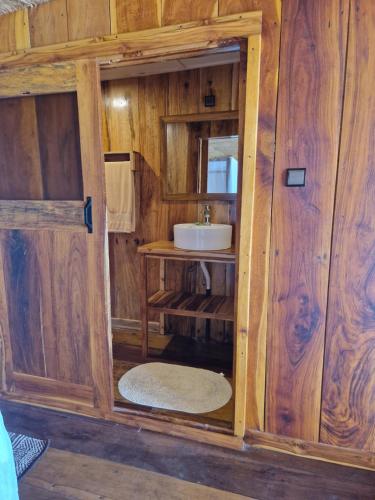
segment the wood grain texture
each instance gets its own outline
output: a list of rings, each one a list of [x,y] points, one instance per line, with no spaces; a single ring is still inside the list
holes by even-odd
[[[48,200],[83,200],[83,187],[78,118],[77,98],[75,93],[67,93],[36,97],[36,105],[42,180],[43,184],[43,199]]]
[[[117,30],[118,33],[135,31],[159,27],[161,24],[161,16],[162,0],[129,0],[125,2],[121,0],[116,0]]]
[[[198,484],[191,483],[164,475],[89,456],[51,448],[32,472],[22,484],[21,493],[29,500],[50,500],[85,497],[90,498],[97,496],[104,498],[124,498],[124,491],[128,498],[150,500],[154,498],[163,498],[167,491],[169,497],[173,500],[183,500],[187,498],[193,498],[197,500],[243,500],[247,497]],[[58,474],[59,481],[55,482]]]
[[[43,189],[40,165],[40,158],[37,119],[35,101],[33,97],[0,100],[0,115],[6,117],[7,125],[0,130],[0,168],[2,180],[0,187],[0,200],[39,200],[43,198]]]
[[[42,301],[42,283],[43,277],[39,264],[38,257],[37,234],[24,233],[19,231],[1,231],[2,262],[5,288],[2,293],[6,292],[6,299],[10,329],[13,366],[16,371],[41,376],[46,375],[44,355],[42,319],[40,314]]]
[[[265,492],[270,499],[304,500],[308,498],[319,499],[329,498],[373,500],[375,484],[375,476],[373,472],[312,460],[251,446],[241,451],[236,451],[180,439],[141,429],[99,420],[1,400],[0,405],[6,426],[11,431],[51,440],[55,448],[100,458],[164,474],[191,482],[195,482],[233,492],[257,498],[264,498]],[[77,439],[78,435],[85,439]]]
[[[151,256],[167,258],[177,258],[185,260],[195,260],[200,261],[203,259],[208,261],[225,262],[235,262],[236,258],[234,246],[226,250],[204,251],[188,250],[180,249],[175,247],[173,241],[153,241],[153,242],[143,245],[138,248],[138,252]]]
[[[8,70],[0,71],[1,87],[1,98],[4,98],[27,95],[52,94],[64,92],[70,92],[74,90],[76,85],[75,78],[75,69],[73,63],[56,63],[58,64],[32,65],[21,67],[15,70]]]
[[[98,37],[110,34],[111,30],[110,21],[110,17],[109,0],[95,0],[94,2],[91,0],[66,0],[67,5],[68,27],[68,34],[69,40],[77,40],[92,37]]]
[[[43,46],[68,41],[68,27],[67,4],[66,0],[53,0],[39,5],[28,11],[29,18],[30,38],[31,47]]]
[[[206,19],[218,16],[218,0],[206,0],[203,2],[199,0],[192,0],[188,2],[181,0],[162,0],[162,24],[167,25],[191,21],[198,19]]]
[[[98,65],[93,61],[81,61],[76,63],[77,73],[77,85],[78,111],[80,131],[80,140],[85,198],[91,196],[93,200],[93,208],[92,213],[94,224],[94,232],[87,236],[87,289],[96,292],[87,294],[87,313],[89,318],[91,362],[91,370],[94,389],[94,401],[99,413],[108,413],[112,407],[113,398],[112,389],[112,356],[110,314],[109,258],[108,253],[108,232],[106,216],[104,159],[101,138],[102,125],[101,120],[101,99],[100,78]]]
[[[234,317],[234,306],[233,297],[229,297],[216,295],[207,296],[203,294],[193,294],[185,292],[163,291],[157,291],[148,301],[149,308],[168,314],[175,315],[197,317],[211,319],[220,319],[228,321],[233,321]]]
[[[243,436],[245,432],[246,420],[246,406],[248,371],[247,373],[250,318],[249,304],[251,299],[252,283],[252,270],[251,266],[253,250],[253,226],[256,215],[254,209],[257,147],[258,116],[260,73],[261,41],[261,35],[254,35],[248,38],[246,56],[246,82],[244,98],[246,104],[243,119],[243,124],[240,153],[243,158],[240,179],[241,187],[240,226],[238,232],[239,239],[236,249],[239,257],[236,272],[236,300],[235,319],[236,323],[235,344],[235,408],[234,431],[236,436]]]
[[[238,38],[260,33],[262,19],[261,12],[256,11],[237,15],[212,18],[209,23],[203,20],[153,29],[86,39],[40,47],[36,47],[16,52],[3,53],[0,58],[0,69],[21,66],[28,64],[42,64],[81,59],[97,59],[106,64],[115,57],[116,61],[125,60],[142,60],[150,57],[165,56],[186,51],[204,50],[221,46],[238,40]]]
[[[263,14],[262,32],[260,77],[257,158],[255,177],[255,192],[254,208],[256,215],[253,227],[252,277],[252,286],[250,302],[250,319],[248,342],[248,388],[247,399],[246,428],[264,429],[264,412],[266,356],[266,342],[268,323],[268,302],[271,212],[275,143],[276,115],[276,103],[278,83],[281,14],[281,0],[219,0],[219,16],[261,9]],[[234,73],[233,78],[241,76],[241,71],[238,76]]]
[[[287,1],[283,3],[283,15],[275,173],[273,201],[271,253],[270,317],[267,358],[266,431],[273,433],[314,441],[319,440],[319,427],[324,340],[332,221],[342,104],[348,11],[348,4],[339,0],[330,2],[320,1],[312,3],[302,0],[297,2]],[[306,188],[288,188],[284,186],[285,170],[289,167],[305,167],[307,178]]]
[[[4,15],[0,16],[0,52],[3,53],[11,51],[16,49],[16,43],[15,20],[15,13],[10,13],[12,14]]]
[[[26,201],[14,199],[12,200],[0,200],[0,229],[60,230],[67,231],[87,232],[87,228],[84,222],[84,207],[85,203],[81,201],[39,201],[30,200]]]
[[[249,431],[245,438],[246,443],[254,447],[259,447],[290,454],[301,456],[312,459],[317,459],[342,465],[349,465],[356,468],[368,469],[374,471],[375,469],[375,457],[372,452],[350,448],[343,449],[339,447],[321,443],[313,442],[257,431]],[[358,488],[359,484],[354,486]]]
[[[351,3],[345,96],[333,237],[324,372],[321,431],[320,441],[334,445],[375,452],[375,399],[375,332],[374,309],[374,248],[375,172],[373,159],[375,151],[374,135],[375,123],[375,97],[369,82],[375,78],[375,56],[371,48],[375,42],[375,5],[371,2],[356,0]]]

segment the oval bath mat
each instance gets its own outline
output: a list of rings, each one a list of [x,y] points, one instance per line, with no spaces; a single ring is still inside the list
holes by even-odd
[[[119,381],[118,386],[120,394],[126,399],[134,403],[151,407],[195,414],[210,412],[222,407],[231,399],[232,389],[230,384],[223,375],[208,370],[163,363],[146,363],[133,368],[124,374]]]

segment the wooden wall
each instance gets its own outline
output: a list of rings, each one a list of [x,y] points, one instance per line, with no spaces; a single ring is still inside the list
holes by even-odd
[[[140,319],[140,285],[138,245],[154,241],[173,238],[173,224],[181,222],[193,222],[202,219],[203,204],[195,201],[173,202],[162,201],[160,179],[160,116],[233,110],[238,108],[238,64],[192,70],[133,79],[117,80],[103,83],[104,118],[103,123],[104,149],[108,151],[137,151],[138,165],[140,208],[134,234],[110,234],[110,250],[112,305],[112,317],[122,319]],[[196,263],[185,265],[167,262],[167,285],[168,289],[202,290],[202,276]],[[233,293],[234,281],[233,267],[217,264],[211,266],[213,293],[224,294]],[[210,202],[212,222],[235,224],[235,202]],[[204,322],[168,318],[168,328],[188,335],[192,334],[203,335],[205,330],[200,328]],[[229,327],[222,322],[213,322],[212,335],[215,340],[223,340]],[[216,107],[204,108],[204,100],[209,85],[216,96]],[[158,269],[154,266],[149,277],[151,291],[157,291],[159,283]],[[112,103],[118,96],[127,99],[128,105],[123,108],[115,108]]]
[[[0,17],[0,50],[5,51],[109,33],[137,30],[213,16],[258,9],[263,10],[260,110],[256,182],[257,190],[253,262],[254,275],[250,312],[255,321],[249,335],[247,427],[311,441],[375,451],[374,428],[374,347],[375,343],[373,273],[375,227],[373,221],[375,175],[373,171],[374,143],[374,100],[371,85],[375,75],[374,55],[368,44],[374,45],[375,3],[366,0],[282,0],[274,0],[96,0],[54,0],[33,10]],[[116,128],[125,126],[127,139],[137,148],[147,120],[151,121],[168,106],[182,114],[184,106],[194,106],[180,80],[188,77],[182,73],[174,75],[176,94],[156,93],[165,77],[154,77],[126,83],[126,92],[135,98],[147,94],[154,107],[143,109],[119,120],[107,112],[107,125],[114,149],[129,145],[115,142]],[[157,139],[151,134],[143,139],[144,174],[150,187],[145,193],[152,237],[166,234],[174,222],[196,217],[196,205],[177,204],[172,212],[165,204],[157,205]],[[305,188],[288,189],[283,185],[285,168],[306,167],[307,183]],[[280,27],[281,31],[280,82],[278,86]],[[272,219],[271,260],[268,255]],[[197,85],[191,72],[188,85]],[[274,159],[276,115],[277,119],[276,154]],[[107,91],[116,93],[115,83]],[[115,305],[129,309],[130,304]]]

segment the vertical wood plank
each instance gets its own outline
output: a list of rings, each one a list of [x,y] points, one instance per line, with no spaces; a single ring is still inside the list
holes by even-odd
[[[0,16],[0,52],[6,52],[11,51],[16,49],[16,43],[15,22],[15,13]]]
[[[214,17],[218,16],[218,0],[207,0],[203,1],[199,0],[191,0],[188,2],[184,0],[162,0],[162,25],[167,25]]]
[[[346,83],[337,189],[337,198],[335,211],[328,308],[327,331],[322,404],[321,441],[333,445],[375,451],[375,318],[374,314],[375,286],[374,264],[375,260],[375,225],[374,221],[375,205],[375,166],[374,162],[375,148],[374,134],[375,126],[375,97],[371,83],[375,80],[375,3],[363,0],[351,0]]]
[[[125,2],[122,0],[116,0],[117,20],[117,29],[119,33],[141,30],[159,27],[161,24],[161,10],[162,0],[128,0]]]
[[[256,215],[253,228],[253,247],[251,271],[252,275],[252,287],[250,303],[250,316],[251,320],[248,341],[248,386],[246,420],[246,428],[264,429],[265,371],[268,301],[271,211],[273,176],[275,144],[276,113],[280,36],[281,10],[281,0],[219,0],[219,16],[254,10],[262,10],[263,15],[262,28],[262,36],[258,134],[256,175],[255,182],[255,189],[256,193],[254,209]]]
[[[43,190],[40,166],[40,158],[35,100],[33,96],[0,100],[0,116],[7,117],[6,124],[0,131],[0,172],[2,180],[0,184],[0,199],[17,200],[43,199]],[[17,169],[13,168],[16,163]]]
[[[68,41],[68,31],[67,8],[66,0],[53,0],[39,5],[29,10],[29,16],[30,38],[31,47],[43,46],[55,43],[59,43]]]
[[[271,273],[269,342],[267,356],[267,389],[266,428],[268,432],[314,441],[318,441],[321,397],[322,369],[333,209],[342,105],[348,11],[348,3],[340,0],[310,2],[305,0],[293,1],[283,1],[283,15],[275,173],[272,220]],[[306,188],[286,188],[284,184],[285,168],[304,167],[307,175]]]
[[[30,37],[29,26],[28,9],[22,9],[15,12],[15,21],[16,43],[16,50],[22,50],[30,47]]]
[[[233,97],[232,88],[237,82],[233,80],[233,65],[223,65],[219,66],[200,68],[200,89],[199,112],[204,113],[211,112],[226,111],[236,109],[231,106],[237,102]],[[215,95],[215,107],[211,108],[204,107],[204,97],[211,94]]]
[[[76,40],[91,37],[95,37],[110,34],[111,30],[110,15],[109,0],[67,0],[68,30],[68,34],[69,40]]]
[[[36,103],[41,167],[43,187],[43,199],[56,200],[83,200],[83,188],[81,159],[79,137],[78,111],[76,95],[72,93],[39,96],[35,97]]]
[[[259,93],[261,42],[261,35],[253,35],[248,38],[247,53],[246,82],[244,123],[243,128],[243,146],[241,208],[241,214],[247,214],[246,218],[242,218],[239,231],[238,254],[240,258],[237,271],[238,275],[237,290],[238,303],[236,313],[236,333],[235,342],[236,346],[235,371],[235,408],[234,429],[235,435],[243,436],[245,432],[246,420],[246,409],[248,370],[248,342],[250,319],[249,311],[250,295],[252,289],[251,274],[251,261],[253,249],[254,196],[255,186],[257,140]]]
[[[91,294],[86,290],[88,276],[92,273],[88,264],[87,241],[87,235],[83,233],[72,234],[60,232],[54,234],[52,261],[54,265],[51,271],[54,317],[59,319],[54,324],[52,334],[56,339],[56,350],[57,380],[86,385],[92,385],[91,364],[91,358],[97,354],[90,349],[90,323],[88,301]]]
[[[92,359],[92,374],[95,391],[95,405],[102,414],[107,414],[112,407],[113,401],[112,368],[112,345],[110,304],[108,243],[107,222],[106,218],[104,165],[101,140],[101,94],[99,69],[95,61],[79,61],[77,65],[77,89],[80,129],[81,152],[84,183],[84,196],[91,196],[93,200],[93,220],[94,226],[93,233],[87,236],[88,289],[93,293],[89,293],[88,312],[90,324],[90,347]]]
[[[42,304],[42,269],[39,265],[38,258],[38,234],[24,231],[1,231],[1,238],[5,290],[7,298],[11,347],[13,360],[13,367],[15,371],[40,376],[46,376],[43,339],[43,325],[41,316]]]

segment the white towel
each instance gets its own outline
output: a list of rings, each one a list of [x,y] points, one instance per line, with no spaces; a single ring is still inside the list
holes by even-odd
[[[135,231],[136,220],[135,219],[135,194],[134,171],[134,166],[133,161],[110,162],[105,162],[106,191],[107,199],[108,225],[110,232],[121,232],[130,233]]]

